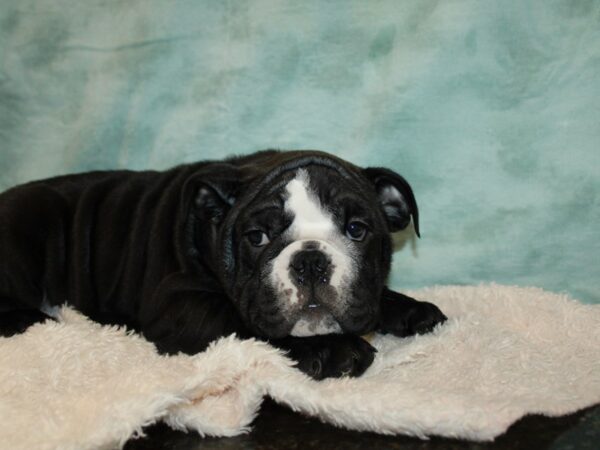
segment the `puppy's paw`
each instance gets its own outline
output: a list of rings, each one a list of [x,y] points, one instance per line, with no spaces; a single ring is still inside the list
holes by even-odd
[[[404,305],[398,304],[398,314],[391,313],[394,308],[385,315],[382,320],[381,330],[386,333],[390,333],[396,336],[403,337],[411,336],[417,334],[424,334],[432,331],[437,325],[445,322],[447,318],[436,305],[428,302],[415,302],[408,307]]]
[[[284,346],[289,350],[289,356],[297,362],[297,368],[311,377],[318,380],[326,378],[336,378],[345,376],[356,377],[363,374],[373,361],[376,349],[359,336],[339,334],[326,335],[297,338],[290,338]]]

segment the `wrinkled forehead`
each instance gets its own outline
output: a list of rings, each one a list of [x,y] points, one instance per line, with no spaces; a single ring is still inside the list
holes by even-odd
[[[295,173],[293,178],[285,184],[285,189],[283,195],[285,212],[293,218],[290,233],[294,239],[325,239],[335,230],[335,224],[331,212],[331,208],[326,208],[334,197],[340,180],[331,179],[326,183],[318,179],[330,174],[323,174],[319,177],[305,169],[299,169]]]
[[[323,167],[303,167],[285,173],[271,186],[258,196],[256,200],[243,216],[240,227],[247,227],[251,224],[272,231],[277,235],[285,230],[283,237],[285,241],[310,240],[335,241],[340,233],[344,234],[346,220],[359,217],[372,225],[377,219],[371,220],[374,212],[370,207],[373,203],[373,194],[366,186],[362,186],[329,168]]]
[[[333,203],[339,196],[344,194],[362,197],[367,200],[368,196],[362,195],[364,189],[361,189],[360,182],[353,178],[348,177],[331,168],[316,165],[314,166],[306,166],[285,172],[270,186],[260,195],[258,200],[264,200],[278,198],[285,209],[294,209],[298,212],[302,211],[302,205],[308,207],[308,203],[318,203],[323,206]]]
[[[245,193],[244,198],[228,217],[222,235],[226,237],[223,242],[225,270],[230,271],[233,267],[232,247],[233,241],[229,237],[234,228],[239,232],[249,223],[255,222],[282,231],[286,229],[285,237],[292,240],[305,239],[328,239],[338,231],[345,212],[358,213],[367,212],[376,199],[373,191],[359,174],[317,164],[308,164],[303,166],[280,172],[275,177],[267,176],[259,180]]]

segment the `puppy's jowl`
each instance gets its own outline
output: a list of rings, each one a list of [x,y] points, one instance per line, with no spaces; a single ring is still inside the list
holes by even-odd
[[[401,336],[427,332],[446,318],[433,304],[417,301],[385,288],[392,254],[390,233],[407,227],[411,220],[418,235],[419,229],[417,205],[410,186],[399,174],[383,168],[360,168],[329,154],[315,151],[266,151],[246,156],[179,166],[164,172],[104,171],[58,177],[19,186],[0,194],[0,330],[5,336],[24,331],[30,324],[48,317],[40,310],[67,302],[98,322],[126,324],[154,342],[161,352],[200,352],[213,340],[235,332],[242,337],[256,336],[288,351],[300,369],[316,378],[361,375],[373,361],[374,349],[360,336],[372,331],[388,332]]]

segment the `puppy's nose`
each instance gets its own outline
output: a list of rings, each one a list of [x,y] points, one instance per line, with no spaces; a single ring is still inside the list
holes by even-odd
[[[320,251],[316,250],[303,250],[296,253],[292,258],[290,265],[290,271],[293,276],[300,285],[312,283],[329,283],[328,269],[330,264],[328,257]]]

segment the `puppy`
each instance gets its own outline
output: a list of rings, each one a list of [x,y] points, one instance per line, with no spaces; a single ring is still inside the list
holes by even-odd
[[[418,209],[411,187],[399,174],[384,168],[361,168],[327,153],[315,151],[268,151],[240,157],[182,165],[163,172],[102,171],[63,176],[21,185],[0,194],[0,331],[5,336],[24,331],[30,324],[46,319],[41,307],[68,303],[97,322],[123,324],[145,335],[162,353],[201,352],[214,339],[234,333],[242,337],[256,336],[288,351],[300,369],[316,379],[362,374],[373,361],[374,349],[360,336],[375,331],[403,336],[427,332],[447,318],[433,304],[417,301],[385,288],[392,256],[391,233],[407,227],[411,220],[419,235]]]

